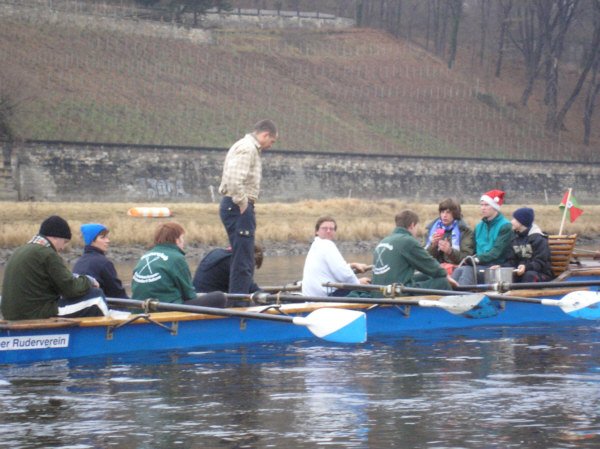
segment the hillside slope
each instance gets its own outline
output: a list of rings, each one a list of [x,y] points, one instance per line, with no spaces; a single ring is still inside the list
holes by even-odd
[[[14,82],[13,95],[24,100],[15,126],[24,139],[90,141],[166,145],[227,147],[260,118],[271,117],[279,124],[281,138],[276,147],[286,150],[384,154],[600,161],[596,149],[600,138],[600,127],[594,127],[593,146],[581,146],[580,104],[575,107],[567,122],[568,131],[556,136],[544,132],[541,83],[527,110],[516,107],[522,82],[517,69],[501,80],[494,80],[469,65],[465,56],[459,57],[456,70],[447,70],[444,63],[422,49],[371,29],[250,31],[216,30],[204,33],[104,15],[87,16],[81,11],[55,13],[46,7],[29,8],[2,5],[0,21],[0,72]]]

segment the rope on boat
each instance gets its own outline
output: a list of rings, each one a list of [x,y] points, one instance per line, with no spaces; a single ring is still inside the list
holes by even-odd
[[[156,301],[156,300],[152,298],[148,298],[143,302],[143,306],[142,307],[145,313],[147,314],[154,310],[154,305]]]

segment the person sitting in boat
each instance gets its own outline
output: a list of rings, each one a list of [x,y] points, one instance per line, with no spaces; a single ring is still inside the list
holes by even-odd
[[[335,219],[330,216],[323,216],[317,219],[315,227],[315,237],[307,254],[303,270],[302,289],[302,294],[306,296],[345,296],[351,291],[343,289],[334,289],[321,285],[327,282],[332,282],[354,284],[368,284],[371,280],[366,277],[357,278],[355,272],[365,273],[368,265],[360,263],[347,263],[334,243],[337,227]]]
[[[203,293],[217,291],[228,292],[231,267],[232,252],[231,248],[216,248],[207,253],[198,265],[193,278],[193,284],[196,292]],[[256,270],[262,266],[263,258],[263,251],[261,247],[255,244],[254,249],[254,259]],[[252,280],[249,293],[253,293],[260,290],[260,287]]]
[[[506,259],[513,234],[511,222],[499,212],[504,199],[504,191],[492,190],[481,196],[480,205],[482,219],[475,228],[475,254],[464,258],[459,266],[451,275],[458,285],[471,285],[483,282],[485,269],[495,265],[502,265]]]
[[[439,217],[431,222],[426,228],[428,232],[428,236],[425,248],[450,274],[455,267],[467,256],[474,254],[474,235],[473,231],[466,223],[463,218],[460,204],[455,200],[451,198],[447,198],[440,202],[438,207],[439,213]]]
[[[67,267],[63,259],[58,253],[62,251],[72,235],[68,223],[60,216],[52,216],[43,221],[38,233],[26,244],[15,250],[8,260],[5,270],[2,291],[1,309],[4,319],[11,320],[41,319],[59,316],[66,317],[101,316],[108,315],[109,311],[97,281],[85,275],[74,275]]]
[[[405,209],[395,216],[396,227],[391,235],[384,238],[375,248],[373,260],[373,274],[372,283],[378,285],[387,285],[398,283],[411,287],[450,290],[449,276],[444,268],[424,248],[416,238],[418,229],[419,217],[413,210]],[[419,272],[415,275],[415,270]]]
[[[226,307],[227,299],[223,292],[214,292],[198,296],[192,282],[191,273],[183,251],[184,245],[184,228],[177,222],[167,222],[159,225],[155,231],[153,248],[142,256],[133,271],[132,286],[132,298],[142,300],[152,298],[163,302],[204,306],[211,307]]]
[[[123,298],[129,298],[118,276],[113,264],[106,256],[109,246],[110,240],[108,236],[109,230],[102,224],[91,223],[82,225],[80,229],[84,240],[85,246],[83,255],[75,263],[73,269],[75,273],[88,275],[97,280],[106,297]]]
[[[513,218],[511,222],[514,233],[510,246],[510,250],[509,255],[506,261],[502,266],[516,268],[516,282],[545,282],[551,280],[553,277],[550,258],[551,253],[547,235],[542,232],[538,225],[534,223],[535,214],[532,208],[524,207],[514,211]]]

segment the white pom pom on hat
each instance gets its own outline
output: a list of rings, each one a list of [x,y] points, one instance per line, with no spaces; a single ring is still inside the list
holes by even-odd
[[[481,196],[480,201],[484,201],[490,205],[496,210],[499,211],[504,199],[504,192],[499,190],[492,190]]]

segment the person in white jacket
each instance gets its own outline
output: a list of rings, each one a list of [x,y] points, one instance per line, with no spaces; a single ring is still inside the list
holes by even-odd
[[[305,261],[302,283],[302,294],[306,296],[345,296],[350,290],[338,289],[321,286],[326,282],[354,284],[367,284],[371,281],[368,277],[357,278],[355,272],[364,273],[367,269],[367,265],[360,263],[347,263],[339,251],[334,241],[337,228],[335,220],[330,216],[322,216],[317,220],[315,228],[315,238],[310,248]]]

